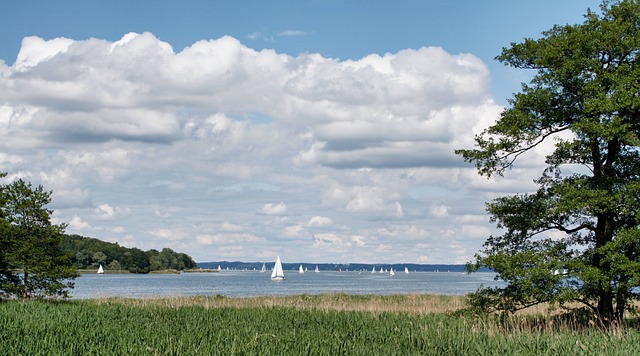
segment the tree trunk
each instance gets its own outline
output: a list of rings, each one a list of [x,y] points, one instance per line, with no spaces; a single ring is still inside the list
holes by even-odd
[[[617,321],[622,321],[624,316],[624,312],[626,307],[626,295],[625,291],[621,289],[622,287],[618,286],[619,289],[616,294],[616,304],[615,317]]]
[[[607,289],[599,291],[599,298],[597,308],[598,312],[598,316],[601,322],[607,325],[614,319],[613,298],[610,290],[605,290]]]
[[[598,214],[598,220],[595,232],[596,242],[595,247],[596,251],[595,256],[594,266],[599,266],[600,272],[606,276],[611,276],[610,272],[611,270],[609,262],[603,262],[604,256],[597,250],[613,240],[613,223],[611,214]],[[598,286],[598,303],[597,308],[598,312],[598,316],[602,322],[606,325],[614,320],[614,313],[612,289],[610,280],[608,280],[607,286]]]

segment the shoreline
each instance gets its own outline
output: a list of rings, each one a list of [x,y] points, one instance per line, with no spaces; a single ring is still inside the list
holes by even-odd
[[[180,271],[180,270],[169,269],[163,270],[159,270],[151,271],[147,273],[133,273],[127,270],[104,270],[104,274],[134,274],[138,275],[153,274],[170,274],[193,273],[215,273],[219,272],[218,270],[208,269],[204,269],[198,268],[200,269],[184,270]],[[94,274],[98,274],[96,269],[78,269],[78,273],[81,275]]]

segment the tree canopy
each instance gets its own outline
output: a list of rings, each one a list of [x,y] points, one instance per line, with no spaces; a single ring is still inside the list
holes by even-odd
[[[172,269],[177,270],[185,270],[198,267],[190,256],[184,253],[176,252],[169,248],[164,248],[160,251],[153,249],[145,251],[135,248],[127,248],[117,244],[103,241],[93,238],[76,235],[64,235],[61,244],[63,251],[71,256],[72,262],[80,269],[97,269],[99,265],[103,265],[107,270],[126,270],[132,273],[146,273],[153,271]]]
[[[45,207],[51,200],[51,192],[46,192],[42,186],[34,187],[30,184],[20,179],[9,184],[0,186],[0,262],[0,292],[6,296],[18,296],[24,299],[35,297],[58,296],[67,297],[68,293],[67,289],[73,287],[73,279],[78,276],[76,268],[72,264],[68,256],[64,254],[60,248],[60,241],[65,228],[64,224],[56,225],[51,222],[51,211]],[[2,177],[7,176],[3,172]]]
[[[504,48],[498,60],[512,67],[536,71],[532,79],[513,97],[496,122],[476,137],[476,148],[455,151],[467,161],[475,164],[480,174],[488,177],[505,174],[518,163],[518,158],[553,139],[553,151],[546,156],[545,167],[535,182],[539,188],[534,192],[501,197],[486,204],[493,222],[505,232],[501,235],[489,237],[469,268],[490,267],[507,283],[505,287],[482,289],[474,296],[478,303],[492,309],[512,311],[542,302],[560,303],[579,302],[605,322],[622,318],[624,313],[639,296],[640,276],[640,62],[640,4],[638,0],[602,2],[600,12],[588,11],[582,24],[556,26],[543,33],[541,39],[527,39]]]

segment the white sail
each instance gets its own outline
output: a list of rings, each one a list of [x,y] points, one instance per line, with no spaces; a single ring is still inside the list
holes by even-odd
[[[271,275],[271,279],[274,280],[280,281],[285,279],[283,270],[281,262],[279,256],[277,256],[275,264]]]
[[[404,273],[406,274],[410,273],[409,272],[408,268],[406,267],[405,266]]]
[[[97,274],[104,274],[104,271],[102,265],[100,264],[98,269]]]
[[[376,272],[375,267],[375,265],[372,269],[371,273],[375,273]]]
[[[219,264],[217,270],[220,271],[222,270],[220,265]]]
[[[304,270],[302,265],[300,265],[298,273],[300,274],[304,274]]]
[[[316,273],[319,272],[318,264],[317,266],[316,264],[315,271]]]
[[[395,273],[393,269],[394,268],[391,268],[389,274],[391,275],[389,276],[394,276],[395,274]]]
[[[262,273],[266,272],[266,266],[264,262],[260,271]]]

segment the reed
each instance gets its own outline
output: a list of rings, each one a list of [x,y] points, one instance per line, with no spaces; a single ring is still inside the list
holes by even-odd
[[[635,327],[622,325],[611,328],[577,327],[580,321],[536,315],[518,316],[508,318],[471,316],[463,313],[426,311],[457,302],[458,297],[418,296],[350,296],[338,295],[244,298],[206,297],[132,300],[115,298],[72,302],[0,302],[0,354],[13,355],[86,354],[133,355],[262,355],[266,354],[361,355],[415,355],[518,354],[524,355],[555,354],[625,355],[635,354],[640,343],[640,334]]]
[[[280,307],[313,310],[358,311],[376,313],[382,313],[387,312],[416,314],[441,313],[459,310],[465,306],[465,297],[461,296],[431,295],[426,294],[404,295],[360,295],[332,294],[306,295],[290,296],[267,296],[240,298],[230,298],[219,295],[213,296],[180,297],[170,298],[145,298],[141,299],[123,298],[102,298],[94,300],[96,304],[123,304],[133,306],[159,306],[173,308],[189,306],[197,306],[207,308],[261,308]]]

